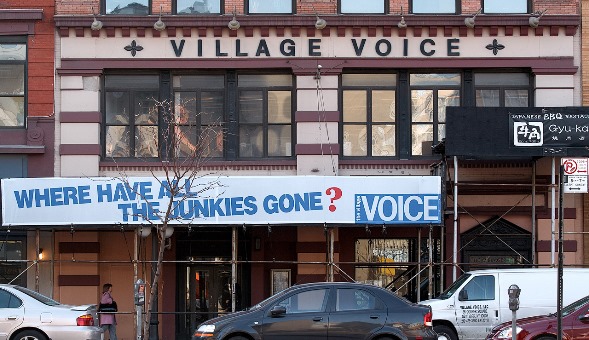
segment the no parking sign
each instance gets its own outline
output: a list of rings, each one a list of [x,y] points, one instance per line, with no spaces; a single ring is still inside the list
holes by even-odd
[[[562,158],[561,164],[562,164],[564,172],[564,184],[563,193],[588,193],[588,158]]]

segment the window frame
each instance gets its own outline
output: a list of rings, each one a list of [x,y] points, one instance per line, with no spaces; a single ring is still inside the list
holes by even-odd
[[[414,10],[414,1],[417,1],[415,0],[410,0],[409,3],[409,14],[424,15],[452,15],[461,13],[461,1],[459,0],[452,0],[454,1],[455,11],[453,12],[433,12],[435,11],[429,12],[417,12],[417,14]]]
[[[0,64],[5,65],[23,65],[24,70],[23,75],[24,79],[23,80],[24,84],[23,95],[0,95],[0,97],[23,97],[23,121],[22,125],[6,126],[0,125],[0,129],[22,129],[28,127],[28,93],[29,95],[28,86],[28,71],[29,51],[28,40],[26,36],[19,36],[7,37],[9,36],[0,38],[0,44],[23,44],[26,50],[25,53],[25,60],[0,60]],[[17,121],[18,124],[18,118]]]
[[[528,94],[528,105],[523,107],[533,107],[533,103],[534,101],[533,96],[534,92],[532,91],[533,87],[533,76],[530,72],[522,71],[517,72],[512,70],[503,72],[501,70],[497,70],[493,73],[524,73],[528,75],[529,79],[528,85],[476,85],[476,75],[486,73],[488,72],[473,72],[473,80],[474,102],[474,106],[479,107],[509,107],[505,105],[505,92],[508,90],[526,90]],[[477,106],[477,90],[499,90],[499,106]]]
[[[280,13],[264,12],[251,12],[250,9],[250,5],[252,0],[245,0],[244,3],[244,13],[248,15],[289,15],[296,14],[297,12],[296,4],[296,0],[290,0],[291,4],[291,11],[289,12]],[[288,1],[286,0],[276,0],[279,1]]]
[[[175,88],[173,84],[171,87],[171,100],[173,104],[173,112],[170,113],[175,115],[175,110],[177,106],[176,99],[176,93],[196,93],[196,108],[197,112],[202,106],[202,92],[209,93],[222,93],[222,106],[223,104],[221,115],[222,121],[217,123],[219,128],[220,128],[223,135],[223,145],[220,156],[201,155],[199,152],[197,157],[201,157],[212,160],[225,160],[228,146],[227,143],[227,116],[226,118],[228,92],[226,84],[227,78],[225,73],[204,73],[175,73],[171,75],[172,85],[175,77],[190,76],[213,76],[223,77],[224,87],[212,87],[208,88],[204,87],[181,87]],[[192,125],[197,131],[196,136],[198,138],[202,137],[203,127],[206,129],[212,128],[216,124],[212,123],[203,123],[199,113],[197,113],[196,122]],[[178,124],[174,123],[174,126],[191,126],[191,124]],[[169,155],[172,157],[183,158],[181,155]],[[177,150],[177,147],[172,148],[165,146],[172,151]],[[176,143],[175,139],[173,142]]]
[[[236,112],[237,124],[235,132],[237,136],[236,155],[236,159],[243,160],[254,160],[287,159],[295,158],[296,130],[295,114],[296,104],[296,78],[290,73],[266,73],[237,73],[237,83],[235,96],[236,100]],[[268,93],[273,91],[282,92],[290,92],[290,124],[280,123],[274,123],[270,124],[268,121]],[[263,103],[262,119],[262,123],[244,123],[240,121],[241,107],[240,96],[243,91],[261,91]],[[268,132],[270,126],[279,126],[281,125],[290,125],[291,139],[291,143],[290,156],[269,156],[269,147]],[[258,157],[254,156],[242,156],[240,151],[241,137],[240,129],[244,126],[255,126],[262,125],[263,141],[263,145],[262,156]],[[287,75],[291,77],[292,81],[290,87],[281,85],[279,86],[245,86],[243,87],[239,86],[239,75]]]
[[[486,2],[490,0],[481,0],[481,3],[482,13],[487,14],[501,15],[506,14],[528,14],[532,12],[532,7],[533,5],[532,0],[518,0],[521,1],[525,1],[526,3],[526,11],[524,12],[488,12],[485,10]]]
[[[184,14],[178,13],[178,1],[180,0],[173,0],[172,3],[172,13],[175,15],[179,15],[183,16],[192,15],[206,16],[213,15],[221,15],[226,14],[224,9],[225,5],[225,0],[218,0],[219,2],[219,12],[217,13],[186,13]]]
[[[101,116],[104,121],[101,128],[101,159],[105,161],[132,161],[141,159],[144,160],[157,160],[162,158],[162,129],[164,129],[162,115],[162,111],[161,107],[157,107],[158,115],[157,113],[158,120],[157,124],[151,125],[135,124],[135,118],[136,114],[135,107],[134,94],[138,92],[143,92],[152,91],[158,93],[158,101],[161,96],[162,80],[160,75],[152,73],[127,73],[123,74],[117,73],[107,74],[102,78],[102,90],[101,101],[102,111]],[[121,157],[107,156],[106,152],[107,144],[107,128],[110,126],[121,126],[121,124],[108,124],[106,118],[106,101],[108,92],[124,92],[129,93],[128,102],[130,106],[129,119],[128,125],[130,134],[129,145],[130,156]],[[136,155],[136,136],[135,129],[139,126],[155,126],[158,132],[157,149],[157,156],[153,157],[141,157]],[[158,89],[145,87],[131,89],[118,87],[106,87],[106,78],[110,76],[158,76]]]
[[[106,13],[107,3],[110,0],[102,0],[100,1],[101,7],[101,15],[118,16],[142,16],[149,15],[153,14],[152,11],[153,0],[145,0],[149,3],[147,5],[148,7],[148,13],[146,14],[118,14]],[[135,1],[140,1],[138,0],[132,0]]]
[[[439,135],[440,125],[446,125],[447,121],[447,117],[443,122],[440,122],[439,115],[439,92],[446,90],[457,90],[459,95],[459,106],[463,106],[465,91],[463,87],[464,79],[464,73],[460,70],[446,70],[440,71],[432,70],[426,73],[420,70],[415,70],[409,73],[408,85],[409,97],[409,128],[408,132],[409,138],[409,150],[411,158],[431,158],[436,155],[432,153],[428,154],[413,154],[413,127],[415,126],[433,124],[432,136],[433,135],[432,145],[435,145],[441,141]],[[432,122],[413,122],[413,113],[412,92],[415,90],[431,90],[433,93],[433,118]],[[459,76],[460,80],[458,84],[454,85],[434,84],[436,85],[411,85],[411,74],[455,74]]]
[[[344,12],[342,9],[342,0],[338,0],[337,3],[337,12],[338,14],[347,15],[363,15],[388,14],[390,10],[390,3],[389,1],[381,0],[377,0],[380,1],[384,1],[383,12]]]
[[[341,159],[374,159],[399,158],[399,125],[400,125],[398,113],[399,109],[399,77],[398,73],[392,72],[380,72],[377,70],[370,70],[370,72],[362,73],[364,72],[343,73],[340,77],[340,110],[342,117],[339,125],[340,147],[340,155]],[[391,122],[379,122],[375,123],[373,120],[372,100],[374,91],[394,91],[395,95],[395,120]],[[366,91],[366,117],[365,122],[345,122],[343,117],[344,113],[344,91],[358,91],[360,90]],[[346,125],[359,126],[366,126],[366,155],[360,156],[344,156],[344,128]],[[395,152],[394,155],[376,156],[373,155],[373,148],[372,135],[373,127],[379,125],[394,125],[394,131],[395,143],[394,148]],[[343,74],[382,74],[384,73],[395,75],[395,84],[390,86],[372,85],[343,85]]]

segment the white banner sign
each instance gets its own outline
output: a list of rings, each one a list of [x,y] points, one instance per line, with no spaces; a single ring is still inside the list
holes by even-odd
[[[561,163],[563,167],[564,175],[564,182],[563,193],[588,193],[588,158],[562,158]]]
[[[279,224],[332,223],[359,224],[441,224],[441,179],[435,176],[352,177],[290,176],[253,177],[203,177],[191,181],[183,179],[178,182],[183,192],[172,198],[168,189],[170,185],[164,178],[141,177],[129,178],[124,181],[111,178],[40,178],[6,179],[1,180],[2,200],[2,221],[4,226],[18,225],[123,224],[138,224],[157,223],[165,218],[167,209],[171,201],[170,224]]]

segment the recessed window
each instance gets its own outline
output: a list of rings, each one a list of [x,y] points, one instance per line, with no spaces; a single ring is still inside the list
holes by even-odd
[[[159,157],[159,108],[158,104],[159,88],[159,76],[116,76],[105,76],[105,157],[110,159],[135,157],[139,158],[152,158]]]
[[[411,13],[416,14],[454,14],[458,12],[459,4],[456,2],[459,0],[410,0]]]
[[[501,13],[510,14],[515,13],[519,14],[524,13],[530,13],[529,0],[483,0],[483,13],[492,13],[503,14]]]
[[[294,0],[246,0],[248,14],[293,14],[295,6],[294,4]]]
[[[343,14],[385,14],[385,0],[365,0],[361,1],[355,0],[339,0],[339,12]]]
[[[342,126],[343,148],[343,155],[351,157],[375,157],[396,156],[397,152],[396,145],[396,74],[343,74],[342,79],[343,88],[342,101],[343,122]]]
[[[27,48],[26,43],[4,43],[0,42],[0,128],[9,127],[24,127],[26,119],[25,104],[26,93],[25,78],[25,70],[27,62]]]
[[[222,0],[176,0],[175,3],[176,14],[222,14],[221,10],[224,6]]]
[[[460,74],[410,74],[411,101],[411,125],[412,155],[417,156],[432,155],[431,147],[441,141],[445,136],[445,128],[446,108],[449,106],[460,106],[460,90],[461,78]]]
[[[476,107],[528,107],[530,100],[530,78],[528,73],[475,73],[474,78],[476,97]]]
[[[290,157],[293,153],[293,130],[292,75],[238,75],[238,82],[239,158],[280,157]]]
[[[224,144],[223,116],[225,99],[224,90],[225,80],[223,75],[188,75],[173,77],[174,89],[174,103],[175,121],[172,125],[174,126],[174,154],[179,157],[210,158],[223,156]]]
[[[121,15],[148,15],[150,12],[151,0],[104,0],[104,14]]]

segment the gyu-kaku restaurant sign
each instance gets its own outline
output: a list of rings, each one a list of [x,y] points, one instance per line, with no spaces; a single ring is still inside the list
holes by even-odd
[[[199,177],[195,179],[179,179],[175,183],[182,189],[171,194],[170,187],[177,185],[164,178],[136,177],[123,180],[115,178],[33,178],[1,179],[2,201],[2,222],[3,226],[27,225],[116,224],[158,224],[167,217],[172,224],[220,224],[224,225],[329,223],[352,224],[440,225],[442,220],[441,203],[441,178],[437,176],[356,176],[352,177],[322,176],[254,176],[234,177]],[[171,201],[171,212],[165,215]]]

